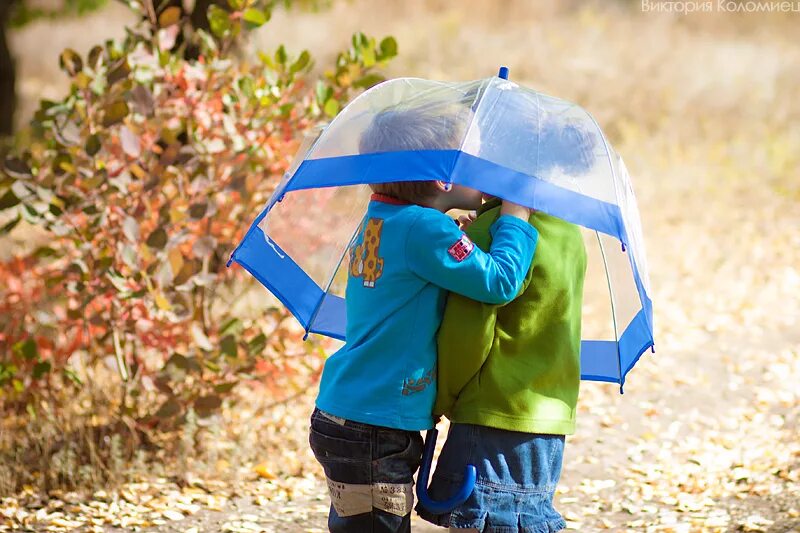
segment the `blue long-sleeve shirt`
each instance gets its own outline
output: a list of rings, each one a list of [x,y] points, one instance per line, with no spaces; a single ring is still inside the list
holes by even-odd
[[[511,216],[501,216],[492,226],[492,245],[488,254],[476,247],[450,218],[437,210],[404,203],[374,194],[360,231],[351,248],[346,297],[347,319],[346,344],[326,361],[316,404],[320,409],[338,417],[369,424],[407,430],[421,430],[433,427],[432,410],[436,394],[436,334],[443,316],[446,291],[451,291],[482,302],[500,304],[509,302],[518,294],[532,260],[538,234],[529,223]]]

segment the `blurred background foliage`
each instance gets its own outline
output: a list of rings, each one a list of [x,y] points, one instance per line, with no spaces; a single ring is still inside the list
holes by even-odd
[[[235,309],[236,299],[250,286],[241,269],[226,269],[227,258],[284,172],[302,134],[317,123],[330,119],[355,93],[383,80],[380,70],[398,53],[393,37],[378,40],[357,31],[324,73],[310,74],[314,61],[307,50],[295,51],[282,44],[246,60],[239,51],[246,33],[269,23],[273,10],[298,7],[289,2],[258,3],[253,0],[199,1],[190,12],[171,1],[126,0],[137,21],[125,28],[125,38],[96,44],[85,55],[67,47],[58,56],[59,65],[70,81],[65,97],[41,102],[28,127],[22,130],[4,160],[0,180],[1,238],[23,223],[42,244],[0,262],[0,405],[7,424],[24,428],[44,412],[57,413],[75,407],[73,400],[101,371],[112,369],[117,393],[111,402],[89,400],[72,414],[89,416],[112,433],[126,431],[127,456],[154,433],[175,430],[189,418],[215,415],[241,382],[262,388],[276,402],[313,383],[324,355],[316,340],[303,347],[287,326],[288,314],[279,306],[262,306],[248,315]],[[51,11],[15,11],[16,20],[82,11],[101,5],[69,2]],[[47,487],[59,479],[41,479]]]

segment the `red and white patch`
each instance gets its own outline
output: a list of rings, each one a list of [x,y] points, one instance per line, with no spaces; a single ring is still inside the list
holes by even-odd
[[[474,244],[465,233],[456,243],[449,247],[448,252],[450,256],[454,258],[457,262],[461,262],[471,254],[474,248]]]

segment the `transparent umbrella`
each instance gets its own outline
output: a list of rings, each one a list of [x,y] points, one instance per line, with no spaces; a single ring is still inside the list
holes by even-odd
[[[497,76],[470,82],[444,82],[413,78],[399,78],[380,83],[351,101],[327,126],[316,129],[306,139],[288,171],[228,262],[239,263],[282,301],[308,332],[346,340],[347,321],[344,298],[348,273],[361,265],[351,265],[348,251],[360,227],[370,196],[369,184],[417,180],[438,180],[466,186],[524,205],[583,227],[588,256],[581,362],[581,379],[618,383],[621,390],[629,371],[653,342],[653,319],[651,293],[638,208],[627,169],[591,115],[579,106],[508,81],[506,68]],[[456,123],[461,134],[456,143],[417,150],[372,151],[360,141],[366,128],[380,126],[382,117],[408,110]]]

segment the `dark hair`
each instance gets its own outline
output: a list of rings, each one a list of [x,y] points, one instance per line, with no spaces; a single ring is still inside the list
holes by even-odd
[[[553,121],[547,121],[541,126],[539,141],[540,146],[546,148],[539,152],[539,170],[558,166],[565,174],[576,175],[586,172],[593,166],[596,157],[593,153],[597,143],[595,137],[582,125],[574,123],[560,124]]]
[[[465,121],[458,111],[454,112],[437,106],[428,109],[418,108],[391,108],[377,113],[359,140],[359,150],[361,154],[369,153],[398,151],[458,149],[461,140],[462,126]],[[434,181],[405,181],[401,182],[370,184],[371,189],[376,192],[414,203],[434,195],[437,189]]]
[[[595,152],[599,139],[586,124],[566,117],[556,116],[538,110],[534,112],[524,111],[503,116],[508,127],[494,129],[492,133],[492,142],[483,144],[481,150],[483,156],[491,160],[502,159],[503,164],[515,170],[538,177],[556,168],[568,175],[579,176],[589,171],[595,163],[597,156]]]

